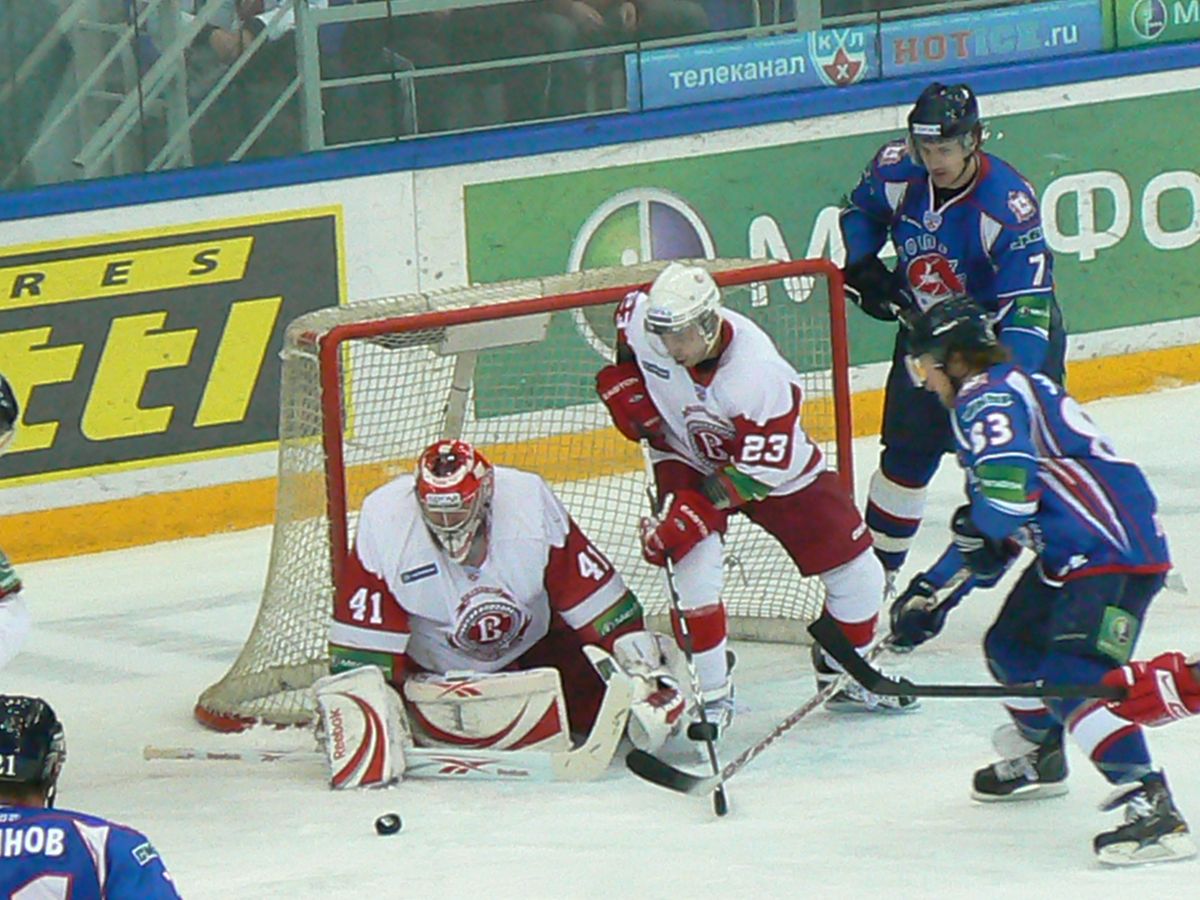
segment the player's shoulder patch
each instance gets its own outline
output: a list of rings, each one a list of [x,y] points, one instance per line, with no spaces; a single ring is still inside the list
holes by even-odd
[[[146,840],[134,847],[131,852],[134,859],[140,866],[145,866],[159,857],[156,850],[150,842]]]
[[[888,168],[896,165],[908,159],[908,151],[907,142],[901,139],[887,143],[879,150],[875,158],[875,164],[880,168]]]
[[[986,173],[976,190],[976,196],[983,206],[991,215],[1010,227],[1028,227],[1037,223],[1039,219],[1039,207],[1036,190],[1018,171],[1006,162],[989,154],[984,154]]]
[[[1018,224],[1023,224],[1033,219],[1037,214],[1038,210],[1036,202],[1028,192],[1022,189],[1008,190],[1006,205]]]

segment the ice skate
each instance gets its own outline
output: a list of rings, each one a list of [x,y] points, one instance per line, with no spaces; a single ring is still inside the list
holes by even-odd
[[[1027,800],[1063,795],[1067,792],[1066,778],[1068,773],[1061,732],[1041,744],[1036,744],[1020,735],[1014,724],[1000,726],[993,737],[995,748],[1006,757],[974,772],[972,798],[984,802]]]
[[[852,678],[845,676],[837,689],[825,702],[825,708],[831,711],[890,714],[906,712],[916,709],[919,705],[918,697],[907,695],[892,696],[872,693]],[[815,643],[812,648],[812,661],[819,691],[823,690],[844,674],[841,668]]]
[[[1122,866],[1179,860],[1195,856],[1197,851],[1186,822],[1175,806],[1164,777],[1161,773],[1151,773],[1139,781],[1119,787],[1100,807],[1105,811],[1112,811],[1124,805],[1125,823],[1095,836],[1093,846],[1099,861],[1107,865]]]

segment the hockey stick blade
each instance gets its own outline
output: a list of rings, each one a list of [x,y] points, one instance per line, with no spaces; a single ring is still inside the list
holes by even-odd
[[[967,699],[1019,697],[1077,699],[1083,698],[1124,699],[1125,691],[1123,687],[1098,684],[1051,685],[1032,683],[1005,685],[926,684],[915,683],[905,678],[888,678],[858,653],[832,618],[824,614],[807,627],[809,632],[825,651],[843,667],[845,671],[871,693],[888,696],[901,696],[963,698]]]
[[[626,755],[626,765],[630,770],[643,779],[671,790],[681,793],[700,795],[712,793],[723,783],[723,774],[703,776],[695,775],[676,768],[653,755],[640,749],[633,749]]]
[[[719,772],[706,776],[695,775],[679,769],[648,753],[635,749],[626,755],[626,765],[634,773],[645,780],[676,792],[694,795],[713,793],[715,797],[726,782],[810,713],[820,706],[839,689],[845,676],[834,679],[781,721],[765,736],[756,743],[748,747],[736,758],[725,765]],[[868,653],[871,660],[886,648],[880,643]]]

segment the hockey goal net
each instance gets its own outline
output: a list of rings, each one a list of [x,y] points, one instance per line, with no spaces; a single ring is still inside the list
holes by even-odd
[[[203,692],[194,712],[202,724],[233,731],[252,721],[299,725],[313,714],[307,688],[327,670],[327,629],[334,591],[352,542],[356,512],[367,493],[401,473],[411,472],[420,450],[440,436],[458,436],[475,444],[494,463],[535,471],[548,480],[586,534],[610,557],[652,616],[662,616],[668,607],[660,572],[641,560],[636,525],[647,508],[639,447],[619,436],[594,393],[594,373],[613,357],[613,306],[630,291],[648,286],[665,261],[360,302],[317,311],[291,322],[284,337],[277,506],[268,576],[256,622],[242,651],[226,676]],[[723,288],[725,304],[761,324],[805,379],[804,426],[851,488],[851,440],[844,300],[839,272],[827,261],[701,260]],[[736,516],[728,534],[724,594],[734,638],[802,642],[805,624],[819,613],[824,594],[819,579],[803,579],[773,538]]]

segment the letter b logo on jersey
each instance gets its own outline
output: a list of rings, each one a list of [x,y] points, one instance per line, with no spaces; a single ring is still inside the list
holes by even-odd
[[[505,655],[509,649],[527,630],[530,621],[520,606],[509,594],[495,587],[484,586],[473,589],[462,598],[456,610],[456,624],[451,643],[467,655],[480,660],[493,661]]]

